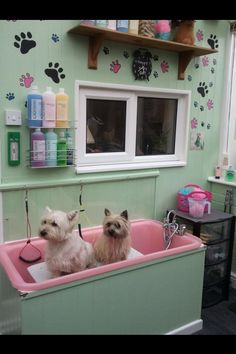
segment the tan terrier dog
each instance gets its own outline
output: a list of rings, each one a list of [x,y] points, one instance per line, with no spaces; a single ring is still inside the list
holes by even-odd
[[[127,257],[131,248],[130,225],[128,219],[128,215],[127,210],[124,211],[119,215],[111,213],[108,209],[105,209],[105,217],[103,223],[103,232],[97,239],[94,244],[95,257],[97,261],[103,264],[107,264],[127,259]]]
[[[39,228],[39,236],[47,240],[45,252],[45,260],[49,270],[52,274],[54,278],[58,276],[76,272],[96,266],[92,244],[83,240],[78,233],[73,230],[78,221],[79,213],[76,209],[67,213],[57,210],[51,210],[48,206],[41,220],[41,224]]]

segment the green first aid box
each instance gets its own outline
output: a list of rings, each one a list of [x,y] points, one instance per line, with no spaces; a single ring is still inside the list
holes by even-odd
[[[20,132],[8,132],[8,164],[11,166],[19,165],[20,163]]]

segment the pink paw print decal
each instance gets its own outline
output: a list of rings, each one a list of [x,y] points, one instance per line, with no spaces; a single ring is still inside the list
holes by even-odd
[[[203,35],[203,31],[199,29],[196,33],[196,37],[198,41],[202,41],[204,36]]]
[[[213,102],[210,98],[207,102],[207,106],[208,110],[209,110],[213,109],[213,105],[214,107]]]
[[[209,64],[209,58],[206,56],[205,55],[202,59],[202,62],[203,66],[208,66]]]
[[[30,88],[32,83],[34,80],[34,78],[29,75],[31,74],[27,73],[25,74],[27,75],[21,75],[20,79],[19,77],[20,86],[24,86],[26,88]]]
[[[169,68],[169,65],[164,59],[160,65],[162,73],[164,73],[168,72]]]
[[[198,122],[196,118],[193,118],[191,121],[191,128],[193,129],[197,128]]]
[[[112,61],[112,63],[110,65],[110,71],[115,72],[113,73],[118,73],[118,72],[120,69],[121,67],[121,63],[120,65],[117,59],[116,61]]]

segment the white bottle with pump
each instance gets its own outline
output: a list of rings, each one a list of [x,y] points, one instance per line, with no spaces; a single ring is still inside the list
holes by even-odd
[[[48,128],[54,128],[56,125],[56,96],[51,87],[47,87],[45,92],[42,94],[43,118],[43,127]]]
[[[60,88],[58,93],[56,95],[56,127],[59,128],[68,128],[68,106],[69,96],[64,92],[64,88]]]

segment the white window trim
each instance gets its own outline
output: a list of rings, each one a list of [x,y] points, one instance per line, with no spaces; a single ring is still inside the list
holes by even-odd
[[[125,85],[104,83],[75,80],[75,111],[76,133],[75,146],[78,158],[76,172],[79,173],[141,169],[167,167],[185,166],[187,162],[189,123],[191,91],[187,90],[167,89],[129,85]],[[136,119],[126,119],[126,152],[118,153],[86,154],[85,148],[86,134],[86,119],[81,119],[80,115],[83,114],[85,118],[85,104],[86,98],[90,98],[90,94],[95,98],[99,97],[99,93],[98,89],[103,91],[102,98],[116,97],[119,99],[127,101],[127,115],[132,112],[133,116],[137,117],[137,113],[136,94],[145,97],[153,97],[179,98],[177,117],[183,117],[183,119],[177,119],[176,134],[175,154],[168,155],[142,156],[135,156]],[[81,92],[88,96],[81,98]]]

